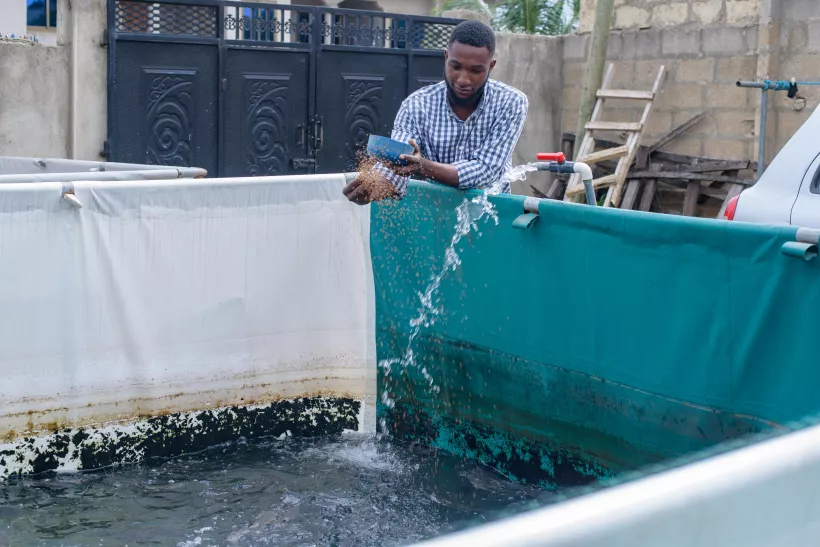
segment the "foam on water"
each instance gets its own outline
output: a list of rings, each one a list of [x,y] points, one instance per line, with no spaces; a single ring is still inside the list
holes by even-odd
[[[481,238],[479,222],[492,220],[496,226],[499,221],[495,207],[489,198],[501,193],[515,181],[524,180],[529,172],[537,171],[536,163],[517,165],[479,195],[471,199],[465,198],[456,209],[457,219],[450,245],[445,251],[444,262],[440,270],[433,276],[425,291],[418,294],[420,302],[419,315],[410,322],[412,329],[402,358],[384,359],[379,362],[379,366],[383,368],[386,375],[390,374],[391,366],[399,364],[402,369],[417,366],[413,348],[414,342],[421,329],[433,325],[439,313],[437,296],[440,285],[447,273],[455,270],[462,264],[456,245],[473,230]],[[430,392],[438,393],[440,389],[425,366],[419,370],[429,385]],[[381,399],[382,403],[390,409],[395,403],[385,384]],[[383,419],[381,429],[386,430]]]
[[[312,438],[292,438],[226,444],[191,456],[110,470],[12,479],[0,487],[0,545],[53,546],[129,545],[209,546],[312,545],[365,546],[407,545],[555,501],[554,494],[526,485],[511,483],[487,467],[424,448],[371,437],[339,436]]]

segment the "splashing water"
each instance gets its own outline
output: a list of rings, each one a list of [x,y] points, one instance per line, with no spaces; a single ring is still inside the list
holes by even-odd
[[[483,218],[485,223],[491,219],[498,225],[498,216],[494,205],[490,202],[489,197],[499,194],[514,181],[524,180],[529,172],[537,170],[535,162],[514,167],[482,193],[471,199],[464,199],[456,209],[457,221],[450,245],[446,250],[444,264],[437,274],[433,275],[430,283],[423,293],[417,293],[420,301],[419,315],[410,321],[411,332],[403,358],[382,360],[379,364],[389,376],[392,365],[399,364],[403,369],[416,365],[413,344],[422,327],[428,327],[434,324],[439,314],[436,297],[441,283],[448,271],[455,271],[462,263],[456,248],[463,237],[474,230],[480,238],[479,223]],[[438,393],[440,389],[425,366],[420,371],[428,384],[432,393]],[[387,382],[381,398],[382,403],[389,408],[394,408],[395,402],[387,390]],[[386,432],[386,424],[384,418],[381,422],[382,430]]]

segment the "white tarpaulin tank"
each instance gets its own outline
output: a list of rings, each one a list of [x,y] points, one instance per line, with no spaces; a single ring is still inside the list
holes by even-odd
[[[0,364],[5,388],[0,393],[0,439],[14,442],[27,435],[92,424],[104,425],[145,416],[156,416],[245,405],[263,406],[300,397],[330,397],[348,413],[344,427],[361,430],[374,427],[372,412],[375,390],[372,280],[368,264],[369,210],[349,203],[342,194],[344,175],[271,178],[118,182],[73,182],[73,191],[81,209],[64,201],[62,183],[5,184],[0,191],[0,307]],[[28,458],[6,466],[6,473],[29,470],[37,449]],[[68,468],[77,464],[68,458],[59,465]]]

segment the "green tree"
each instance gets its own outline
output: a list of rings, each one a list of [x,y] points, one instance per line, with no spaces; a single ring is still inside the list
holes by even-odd
[[[434,10],[434,15],[439,15],[445,11],[452,9],[464,9],[481,12],[489,15],[493,26],[496,30],[519,33],[551,35],[558,35],[572,32],[577,27],[580,11],[580,0],[500,0],[488,6],[483,0],[446,0]]]
[[[456,9],[473,11],[486,14],[492,18],[493,14],[493,10],[482,0],[446,0],[433,8],[432,13],[435,16],[441,16],[443,12]]]

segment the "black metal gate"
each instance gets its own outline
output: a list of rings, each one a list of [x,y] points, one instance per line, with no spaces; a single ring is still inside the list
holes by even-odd
[[[443,53],[456,20],[304,6],[236,2],[231,0],[108,0],[109,85],[107,154],[111,161],[203,167],[213,176],[244,176],[342,172],[355,169],[357,155],[371,134],[389,135],[395,115],[403,99],[416,89],[443,79]]]

